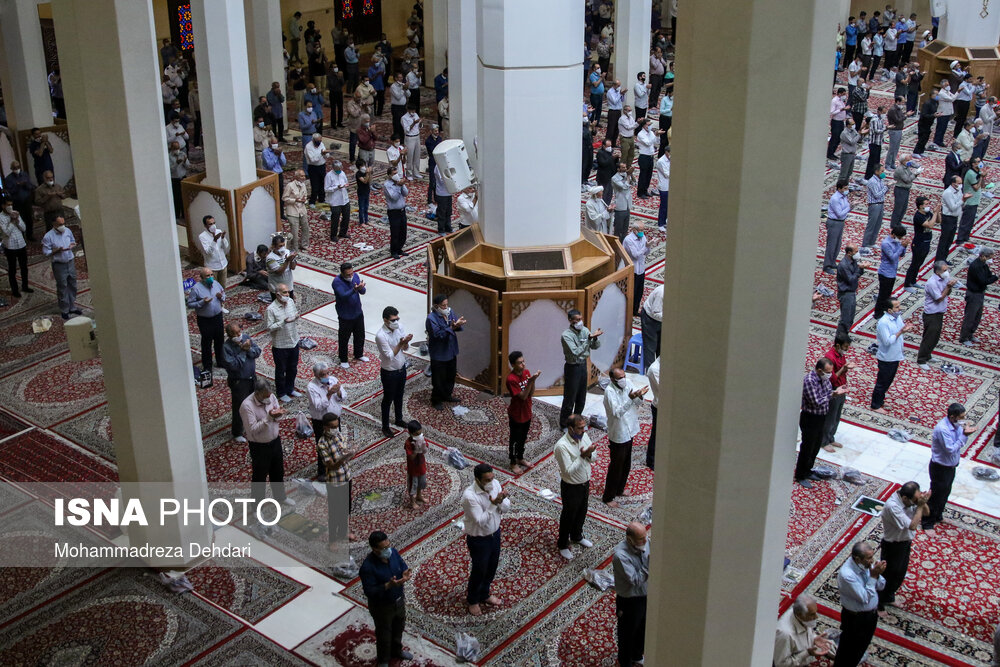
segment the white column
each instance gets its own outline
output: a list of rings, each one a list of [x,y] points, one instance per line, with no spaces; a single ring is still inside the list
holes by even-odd
[[[251,95],[247,102],[249,109],[253,109],[259,96],[267,94],[273,81],[282,82],[283,88],[285,79],[283,54],[281,9],[279,0],[246,0],[245,4],[249,61]]]
[[[627,91],[626,104],[634,104],[634,97],[632,93],[639,72],[646,72],[648,81],[652,0],[619,0],[615,7],[613,70],[614,77],[621,82],[623,90]]]
[[[194,0],[191,4],[204,139],[206,170],[205,184],[232,190],[256,180],[252,133],[252,110],[249,80],[245,19],[243,0]]]
[[[836,23],[836,3],[753,0],[736,4],[723,0],[682,1],[679,18],[689,38],[678,43],[669,237],[666,261],[661,387],[654,506],[645,664],[698,666],[771,664],[794,459],[816,241],[816,196],[822,189],[823,167],[815,158],[822,153],[829,96],[829,28]],[[781,47],[797,57],[774,60],[774,25],[801,25]],[[720,124],[714,90],[730,91],[729,117],[738,121]],[[780,122],[767,101],[783,89]],[[733,190],[721,197],[717,183],[732,184]],[[705,280],[704,266],[712,265],[712,280]]]
[[[947,8],[945,13],[940,19],[938,37],[944,42],[952,46],[971,47],[987,47],[997,45],[1000,40],[1000,5],[994,0],[989,5],[987,18],[980,17],[983,3],[979,0],[944,0]],[[929,17],[919,17],[925,23],[930,27]]]
[[[171,212],[168,165],[163,138],[161,99],[151,3],[132,0],[54,0],[52,5],[59,44],[63,80],[85,238],[109,414],[112,421],[119,476],[123,483],[163,482],[206,494],[202,439],[193,384],[176,234]],[[185,526],[174,520],[165,526],[130,527],[131,544],[187,545],[190,541],[210,545],[211,531],[206,527]]]
[[[426,70],[425,79],[425,85],[433,87],[433,80],[447,65],[446,53],[449,45],[448,12],[449,0],[429,0],[425,5],[425,36],[424,53]]]
[[[474,166],[478,166],[479,160],[474,144],[478,129],[478,104],[477,79],[478,75],[477,14],[474,0],[448,0],[448,55],[450,122],[450,137],[460,139],[465,142],[468,154]]]
[[[3,47],[0,51],[0,78],[2,82],[9,125],[18,130],[50,126],[53,122],[52,108],[47,81],[48,72],[46,67],[36,0],[4,0],[0,5],[0,35]]]
[[[580,39],[584,5],[577,0],[480,0],[478,22],[479,65],[478,72],[479,103],[478,128],[480,158],[481,206],[480,219],[487,242],[507,247],[568,244],[580,237],[581,124],[571,120],[582,118],[582,51]]]

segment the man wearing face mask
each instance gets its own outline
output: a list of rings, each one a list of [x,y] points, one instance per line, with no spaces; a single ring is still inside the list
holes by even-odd
[[[279,182],[279,192],[283,192],[284,188],[284,176],[283,172],[287,162],[287,158],[276,139],[271,141],[273,142],[262,152],[262,159],[265,169],[277,174]],[[284,219],[284,203],[281,201],[281,215]]]
[[[340,274],[333,279],[332,288],[336,298],[335,306],[338,317],[338,350],[341,368],[350,368],[348,361],[348,352],[352,335],[353,337],[354,358],[358,361],[368,362],[369,358],[364,353],[365,332],[364,315],[361,303],[361,295],[366,293],[365,282],[355,273],[353,265],[349,262],[343,262],[340,267]]]
[[[634,276],[633,299],[632,309],[633,317],[639,317],[640,308],[642,301],[645,281],[646,259],[649,252],[648,244],[644,232],[644,226],[642,222],[637,222],[635,228],[624,238],[623,247],[633,262]]]
[[[640,72],[637,76],[637,81],[633,88],[635,113],[635,119],[638,120],[646,116],[652,85],[646,82],[646,76],[645,72]]]
[[[303,145],[303,157],[304,165],[308,164],[305,150],[307,145],[313,135],[321,133],[321,121],[316,112],[316,107],[311,100],[305,102],[305,107],[298,113],[298,123]]]
[[[348,229],[350,221],[350,207],[348,195],[348,179],[342,168],[342,163],[337,159],[328,164],[329,168],[324,179],[324,190],[326,194],[326,202],[330,208],[330,241],[335,242],[339,239],[349,239]]]
[[[609,374],[611,381],[605,390],[604,406],[607,417],[610,456],[602,501],[611,508],[620,507],[615,498],[624,495],[631,467],[631,457],[634,437],[639,431],[638,406],[642,404],[643,398],[650,387],[635,388],[627,378],[623,369],[617,366],[610,369]]]
[[[814,659],[827,655],[834,646],[826,637],[825,633],[816,633],[815,629],[818,616],[816,600],[803,592],[795,601],[790,609],[779,619],[776,631],[773,659],[773,667],[800,667],[814,663]]]
[[[877,350],[876,355],[878,370],[870,405],[871,409],[882,414],[889,414],[884,408],[885,396],[897,373],[899,364],[903,359],[904,334],[912,330],[913,326],[901,317],[901,305],[898,299],[892,298],[884,315],[879,320],[876,328],[877,338]]]
[[[507,356],[511,365],[511,370],[506,379],[506,387],[511,396],[511,400],[508,406],[509,428],[509,459],[512,470],[516,475],[531,467],[524,459],[524,450],[532,418],[532,400],[535,389],[535,382],[542,371],[538,371],[533,375],[527,370],[523,355],[520,351],[513,351]]]
[[[578,309],[570,309],[567,314],[570,326],[561,333],[561,343],[565,359],[563,381],[563,398],[560,413],[560,428],[567,428],[568,415],[582,413],[586,402],[587,384],[587,360],[592,349],[597,349],[601,343],[599,338],[604,332],[600,329],[592,332],[584,325],[582,314]]]
[[[650,547],[646,527],[639,522],[632,522],[627,526],[625,539],[615,547],[612,565],[615,581],[617,629],[618,664],[624,666],[641,665],[643,661],[649,572],[649,553]]]
[[[906,228],[900,225],[891,227],[889,236],[884,239],[880,247],[880,262],[877,272],[878,290],[874,312],[875,320],[883,316],[894,287],[900,259],[906,251],[909,241],[906,237]]]
[[[507,493],[503,491],[499,482],[495,480],[493,468],[484,462],[474,467],[475,481],[463,492],[462,501],[464,514],[463,521],[471,563],[471,569],[467,592],[467,602],[470,615],[481,616],[483,612],[481,605],[499,606],[502,602],[489,592],[498,567],[501,543],[501,514],[510,511],[511,503]]]
[[[942,80],[940,88],[937,95],[938,109],[936,116],[937,118],[932,148],[939,148],[945,146],[945,136],[948,125],[954,113],[954,102],[956,95],[951,91],[950,84],[947,80]]]
[[[846,220],[851,211],[851,206],[848,198],[849,182],[845,179],[839,179],[836,184],[836,191],[830,198],[827,208],[826,231],[826,245],[823,266],[823,272],[830,274],[835,274],[837,269],[837,257],[839,256],[844,226]]]
[[[838,301],[840,305],[840,319],[838,325],[838,332],[848,333],[853,325],[856,311],[856,294],[860,277],[863,271],[872,267],[868,263],[857,261],[856,256],[859,248],[852,244],[848,244],[845,248],[844,256],[837,267],[836,275],[838,294]]]
[[[309,402],[309,412],[315,437],[317,444],[324,433],[324,419],[326,414],[341,415],[343,405],[347,399],[347,394],[341,383],[333,375],[330,366],[325,362],[320,361],[313,364],[312,370],[314,377],[307,385],[307,395]],[[327,477],[322,455],[317,454],[317,481],[324,482]]]
[[[217,229],[214,217],[207,215],[203,217],[204,230],[199,235],[199,244],[201,248],[205,266],[213,271],[217,282],[225,289],[228,279],[228,256],[230,249],[230,242],[227,237],[226,231]]]
[[[44,171],[43,179],[34,191],[35,205],[42,208],[46,231],[51,229],[56,218],[62,216],[63,208],[63,201],[66,197],[66,193],[63,187],[55,182],[52,171]]]
[[[591,67],[591,72],[589,76],[590,105],[594,108],[591,117],[591,121],[595,123],[595,127],[599,127],[603,104],[605,89],[603,81],[603,76],[599,64],[593,63]]]
[[[243,422],[243,430],[248,440],[248,447],[252,465],[251,490],[253,499],[257,505],[266,497],[266,488],[269,481],[274,500],[289,507],[295,507],[295,500],[286,497],[284,482],[284,463],[280,437],[280,419],[287,413],[280,406],[275,398],[268,380],[258,377],[255,381],[253,393],[245,399],[240,408],[240,415]],[[262,537],[262,533],[254,531],[258,537]],[[269,532],[269,527],[263,530]]]
[[[419,177],[420,141],[421,118],[417,112],[418,101],[410,101],[407,112],[400,120],[404,134],[407,159],[405,173],[407,180],[411,181]]]
[[[591,441],[587,432],[587,419],[580,414],[572,414],[567,419],[567,431],[554,445],[554,457],[558,465],[560,476],[560,496],[562,501],[557,546],[562,556],[569,561],[575,557],[569,547],[571,541],[585,548],[591,548],[594,544],[583,536],[583,529],[588,509],[591,472],[596,446]]]
[[[26,226],[13,206],[9,201],[3,201],[3,210],[0,214],[0,241],[7,259],[8,277],[13,298],[21,298],[21,292],[30,293],[35,292],[28,284],[27,246],[24,237]],[[17,269],[20,265],[21,289],[18,290]]]
[[[915,536],[915,532],[930,510],[928,503],[931,493],[921,493],[919,484],[914,481],[908,481],[886,501],[881,513],[883,529],[883,537],[880,547],[882,557],[887,564],[884,575],[886,582],[885,587],[878,592],[878,610],[880,616],[886,616],[885,607],[894,603],[896,592],[903,582],[909,564],[912,541]]]
[[[941,196],[942,205],[941,212],[941,229],[935,257],[935,261],[941,261],[951,265],[947,260],[957,230],[959,217],[961,216],[965,198],[961,189],[963,185],[961,176],[955,175],[950,182],[950,186],[945,188]]]
[[[897,95],[895,98],[895,102],[888,110],[886,117],[888,128],[888,133],[889,145],[886,155],[885,164],[887,169],[892,170],[896,170],[896,160],[898,153],[906,117],[905,105],[903,96]]]
[[[895,180],[893,209],[890,223],[890,227],[900,225],[906,212],[913,181],[922,170],[913,159],[912,156],[905,156],[900,164],[895,170],[893,175]]]
[[[917,364],[923,370],[930,370],[929,362],[933,351],[939,341],[943,324],[943,318],[947,308],[949,296],[957,279],[950,276],[947,264],[942,261],[935,261],[934,266],[934,274],[926,281],[924,290],[923,329],[920,347],[917,356]]]
[[[438,293],[433,300],[433,309],[426,319],[425,325],[429,350],[432,388],[431,402],[434,409],[444,410],[443,402],[457,403],[461,400],[453,396],[457,367],[458,342],[457,334],[466,322],[465,317],[456,317],[449,305],[447,296]]]
[[[618,168],[620,153],[614,149],[610,140],[604,139],[601,150],[597,152],[596,163],[597,161],[596,176],[596,181],[598,185],[604,188],[602,198],[605,204],[610,204],[612,200],[613,194],[610,184],[612,179]]]
[[[374,153],[377,137],[375,129],[371,124],[370,117],[367,113],[362,115],[361,124],[358,129],[358,155],[359,159],[364,160],[369,170],[373,170],[374,160]],[[373,187],[377,188],[373,183]]]
[[[53,149],[47,135],[43,134],[39,128],[31,128],[31,139],[28,145],[28,152],[32,157],[36,182],[40,184],[46,179],[45,173],[54,171],[52,157]]]
[[[349,158],[351,162],[355,161],[356,152],[358,141],[357,131],[361,123],[361,117],[364,112],[363,106],[361,102],[361,95],[360,88],[353,93],[346,105],[346,126],[349,132]]]
[[[27,173],[22,170],[20,162],[15,160],[10,163],[10,171],[3,180],[3,188],[12,201],[13,207],[20,215],[20,219],[25,225],[25,236],[28,241],[35,241],[33,226],[34,216],[32,204],[34,188]]]
[[[840,136],[843,131],[848,109],[847,92],[843,87],[837,89],[836,93],[832,99],[829,112],[830,118],[830,137],[827,148],[827,161],[830,166],[836,167],[836,150],[840,141]]]
[[[841,147],[839,180],[849,181],[853,173],[853,169],[860,139],[870,131],[867,127],[863,127],[860,133],[857,129],[853,118],[848,118],[845,122],[845,128],[840,136],[840,143]]]
[[[969,167],[963,178],[963,205],[961,217],[957,230],[956,243],[964,243],[968,241],[971,234],[982,195],[982,186],[985,184],[981,174],[983,165],[981,158],[973,156],[969,162]]]
[[[286,403],[303,395],[295,389],[295,382],[299,357],[298,343],[300,339],[297,329],[297,322],[299,315],[295,302],[290,298],[288,287],[281,283],[277,288],[276,298],[265,310],[265,325],[271,336],[272,354],[275,366],[275,386],[279,401]]]
[[[407,423],[403,416],[403,397],[406,379],[406,358],[404,352],[408,347],[414,335],[405,333],[401,326],[398,309],[388,305],[383,311],[383,325],[375,335],[375,344],[379,351],[380,363],[380,377],[383,389],[381,405],[381,415],[382,433],[388,437],[392,437],[393,433],[389,426],[390,407],[394,408],[396,418],[394,423],[398,426],[405,427]]]
[[[301,250],[307,247],[310,241],[310,231],[306,205],[308,198],[307,188],[305,184],[305,174],[302,169],[297,169],[286,184],[282,196],[282,201],[285,206],[285,212],[292,234],[291,247],[296,250]]]
[[[243,421],[240,417],[240,406],[252,393],[256,377],[255,360],[260,356],[260,349],[253,339],[243,333],[240,324],[236,322],[229,322],[226,326],[226,340],[223,346],[223,358],[227,372],[227,383],[231,392],[232,415],[231,432],[235,441],[239,443],[247,443],[244,433]]]
[[[254,143],[256,162],[257,168],[263,168],[262,153],[272,142],[277,144],[277,140],[271,128],[266,124],[263,116],[258,116],[255,120],[255,125],[253,129]]]
[[[841,613],[841,636],[833,665],[837,667],[856,667],[861,661],[874,635],[878,620],[877,610],[878,600],[878,592],[884,588],[886,581],[882,575],[887,565],[885,561],[876,562],[874,558],[874,549],[864,541],[853,544],[851,556],[838,572],[838,586],[842,608]]]
[[[68,320],[71,314],[82,315],[81,311],[74,306],[77,293],[77,286],[74,250],[77,245],[72,232],[67,229],[64,218],[59,216],[55,218],[53,228],[46,233],[42,240],[42,249],[45,256],[50,257],[53,274],[56,283],[58,302],[63,320]]]
[[[924,262],[930,249],[932,233],[933,228],[940,223],[941,213],[940,209],[935,211],[930,205],[927,197],[921,196],[916,199],[916,211],[913,217],[913,228],[912,255],[908,270],[904,279],[904,290],[908,293],[915,293],[918,288],[917,281],[917,275]]]
[[[165,132],[167,144],[175,140],[179,145],[180,149],[186,152],[187,148],[187,141],[189,137],[187,130],[182,124],[179,118],[175,118],[167,124]]]
[[[958,341],[968,347],[973,347],[980,342],[974,335],[980,323],[983,310],[985,292],[988,286],[998,281],[998,276],[992,273],[989,264],[995,254],[992,248],[982,247],[978,256],[969,266],[967,276],[967,283],[963,321]]]
[[[921,105],[919,114],[918,125],[918,139],[913,151],[914,156],[922,157],[927,146],[933,124],[938,114],[938,109],[939,87],[935,86],[932,90],[930,97]]]
[[[444,139],[440,133],[438,125],[432,123],[430,127],[430,132],[424,143],[428,155],[427,171],[429,178],[429,182],[427,192],[427,202],[428,206],[437,204],[434,199],[434,193],[436,190],[435,160],[433,155],[433,151]],[[415,149],[414,154],[419,154]]]
[[[316,202],[323,198],[324,184],[324,179],[326,172],[326,162],[329,152],[323,142],[320,133],[313,133],[310,141],[304,146],[304,158],[310,185],[309,208],[315,209]]]
[[[360,568],[359,574],[375,629],[376,645],[376,660],[379,667],[388,667],[391,659],[412,660],[413,655],[403,649],[402,638],[405,626],[406,612],[404,587],[413,573],[397,551],[391,547],[390,539],[383,531],[373,531],[368,541],[372,551],[364,560]]]
[[[865,179],[870,179],[881,167],[880,161],[882,144],[884,139],[886,125],[882,107],[878,107],[875,113],[868,118],[868,141],[869,155],[866,167],[865,175]]]
[[[211,374],[213,367],[213,347],[217,364],[226,369],[224,348],[225,338],[223,312],[223,307],[226,297],[223,285],[214,280],[212,268],[204,267],[200,269],[200,281],[192,287],[187,296],[187,305],[195,311],[201,340],[202,371]]]
[[[805,488],[812,488],[812,480],[820,479],[811,472],[823,439],[823,430],[830,404],[831,396],[847,394],[847,387],[843,386],[833,389],[830,378],[833,371],[833,364],[830,359],[823,357],[816,362],[815,370],[806,374],[803,383],[800,417],[799,422],[802,439],[799,450],[795,470],[795,481]]]

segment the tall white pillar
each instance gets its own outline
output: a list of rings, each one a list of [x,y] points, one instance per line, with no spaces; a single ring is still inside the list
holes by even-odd
[[[0,35],[3,47],[0,51],[0,79],[3,85],[5,102],[9,125],[18,130],[51,126],[53,122],[52,107],[47,81],[47,74],[36,0],[4,0],[0,5]]]
[[[206,169],[205,184],[232,190],[257,180],[252,135],[252,112],[249,77],[245,20],[243,0],[194,0],[191,5],[204,140]]]
[[[650,47],[652,0],[619,0],[615,6],[613,69],[614,78],[621,82],[623,89],[627,91],[626,104],[634,104],[634,97],[632,93],[639,72],[646,72],[648,82],[649,56]]]
[[[193,384],[175,226],[171,216],[171,204],[152,10],[149,0],[53,0],[52,5],[58,41],[73,154],[88,260],[88,271],[97,318],[103,372],[120,479],[124,483],[159,482],[207,495],[202,439]],[[151,519],[151,527],[132,526],[128,534],[132,544],[186,545],[190,542],[210,544],[211,530],[170,520],[163,527]]]
[[[988,5],[988,14],[984,19],[980,14],[983,2],[968,0],[944,0],[946,11],[940,19],[938,34],[939,39],[952,46],[971,47],[984,47],[995,46],[1000,40],[1000,8],[995,1]],[[922,17],[922,22],[930,26],[929,17]]]
[[[582,118],[582,51],[579,37],[585,5],[577,0],[480,0],[478,20],[479,65],[478,70],[479,105],[478,118],[481,193],[480,218],[486,242],[508,247],[568,244],[580,237],[581,125],[569,120]],[[542,158],[551,154],[560,155],[557,160],[545,162]]]
[[[474,166],[478,166],[479,160],[474,144],[478,129],[478,100],[477,83],[478,71],[477,12],[474,0],[448,0],[448,58],[449,80],[450,137],[463,140],[466,145],[469,156]]]
[[[249,58],[250,88],[251,96],[247,99],[248,109],[256,107],[258,97],[267,93],[273,81],[285,82],[282,36],[282,26],[280,0],[246,0],[244,7],[246,13],[247,43]]]
[[[425,85],[432,86],[434,77],[441,73],[444,68],[448,66],[446,55],[449,45],[448,14],[449,0],[430,0],[425,5],[425,19],[424,23],[425,35],[424,53],[426,70],[425,77]]]
[[[657,459],[645,664],[698,666],[771,664],[795,450],[816,243],[816,197],[822,189],[823,167],[814,157],[822,153],[829,91],[829,27],[836,24],[836,5],[820,0],[792,3],[781,0],[681,2],[679,18],[689,38],[678,42],[669,238],[666,261],[662,369]],[[797,57],[774,60],[773,25],[802,25],[782,47]],[[720,124],[714,90],[731,92],[727,115],[740,121]],[[780,121],[773,116],[773,90],[783,90]],[[733,189],[722,197],[717,183],[731,184]],[[712,265],[712,280],[705,280],[705,265]],[[794,90],[786,82],[802,82]]]

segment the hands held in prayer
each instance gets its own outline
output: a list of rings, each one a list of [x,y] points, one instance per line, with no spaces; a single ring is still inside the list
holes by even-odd
[[[875,563],[871,566],[870,570],[870,574],[874,579],[882,575],[886,569],[887,565],[886,561],[882,560]]]
[[[963,432],[966,436],[970,435],[975,432],[975,427],[967,422],[963,424]]]
[[[833,391],[833,395],[842,395],[846,394],[848,390],[847,387],[842,385]]]
[[[491,500],[491,503],[495,505],[500,505],[503,501],[509,497],[506,491],[501,491],[495,498]]]
[[[249,351],[251,348],[251,340],[248,338],[240,343],[240,348],[244,350],[245,351]]]
[[[297,314],[296,316],[287,317],[285,320],[286,323],[291,323],[295,322],[298,318]]]
[[[531,379],[536,379],[540,376],[541,372],[541,370],[537,370],[532,376],[531,374]]]
[[[285,414],[285,410],[279,407],[270,410],[268,414],[274,419],[276,420]]]
[[[340,392],[341,384],[339,383],[331,383],[327,389],[327,396],[329,397],[336,393]]]
[[[221,291],[220,292],[216,294],[216,298],[220,301],[223,301],[224,297],[224,293],[225,292]]]
[[[901,245],[905,248],[909,246],[911,242],[911,237],[907,236],[900,241]]]
[[[582,457],[589,459],[591,458],[593,454],[596,450],[596,443],[592,443],[589,447],[581,448],[580,452]]]
[[[453,328],[459,327],[464,325],[467,321],[465,317],[463,316],[455,320],[453,324]]]
[[[956,277],[952,277],[948,282],[947,285],[948,287],[952,287],[956,284],[958,280]]]
[[[354,285],[354,290],[357,291],[364,289],[366,284],[365,281],[360,281],[360,282]]]
[[[649,390],[649,386],[643,386],[645,387],[638,388],[629,393],[629,397],[634,399],[635,398],[644,396]]]
[[[412,571],[408,569],[399,577],[395,577],[389,581],[387,581],[385,585],[385,589],[388,590],[394,587],[402,587],[405,583],[409,581]]]
[[[931,491],[927,490],[929,491],[923,492],[918,492],[915,494],[914,501],[918,507],[922,507],[926,505],[931,495]]]
[[[910,332],[914,330],[914,326],[912,322],[906,322],[900,331],[900,335],[904,333]]]
[[[826,638],[825,633],[820,633],[815,636],[812,646],[808,650],[809,655],[816,657],[827,655],[832,650],[834,646],[833,642]]]
[[[602,329],[598,328],[598,329],[592,332],[589,336],[590,339],[595,339],[600,336],[604,333]]]
[[[412,339],[414,334],[410,333],[412,334],[407,334],[406,336],[402,337],[401,342],[408,344]]]

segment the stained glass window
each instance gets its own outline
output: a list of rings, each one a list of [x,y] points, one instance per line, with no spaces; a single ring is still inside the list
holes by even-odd
[[[353,0],[342,0],[342,17],[345,19],[349,19],[353,18]]]
[[[366,16],[370,15],[374,13],[374,0],[363,0],[363,14]]]
[[[182,4],[177,7],[180,48],[183,50],[188,50],[194,47],[191,9],[190,4]]]

